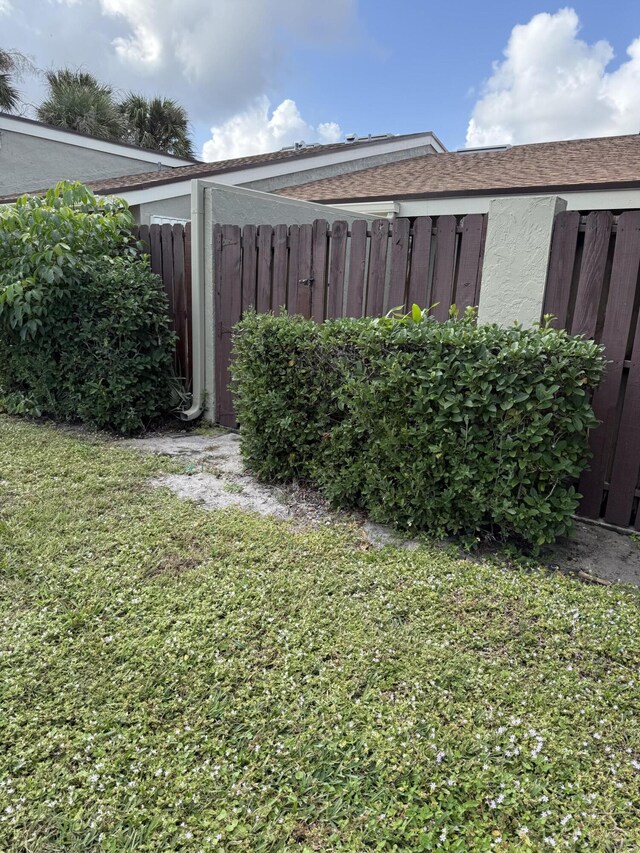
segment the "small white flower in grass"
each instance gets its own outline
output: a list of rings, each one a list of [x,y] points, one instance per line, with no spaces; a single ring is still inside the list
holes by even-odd
[[[545,836],[543,840],[545,844],[549,846],[554,847],[556,846],[556,841],[553,837]]]
[[[105,636],[104,641],[105,643],[109,643],[113,642],[114,638],[112,635],[110,635],[106,637]]]
[[[437,764],[440,764],[445,757],[446,755],[447,754],[443,751],[439,751],[436,756],[436,760],[435,758]]]

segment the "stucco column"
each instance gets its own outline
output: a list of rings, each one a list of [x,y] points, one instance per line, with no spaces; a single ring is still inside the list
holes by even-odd
[[[490,203],[478,315],[481,323],[493,322],[509,326],[515,321],[527,327],[541,320],[553,226],[555,215],[566,208],[566,200],[555,196],[523,196],[493,199]]]

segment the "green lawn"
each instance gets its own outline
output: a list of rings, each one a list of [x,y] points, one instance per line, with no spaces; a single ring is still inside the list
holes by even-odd
[[[640,622],[636,592],[586,585],[559,575],[475,564],[432,549],[366,551],[354,527],[294,532],[284,523],[232,512],[212,514],[145,485],[148,478],[175,463],[139,456],[107,442],[83,440],[0,417],[0,693],[0,849],[4,851],[319,850],[637,850],[640,844]]]

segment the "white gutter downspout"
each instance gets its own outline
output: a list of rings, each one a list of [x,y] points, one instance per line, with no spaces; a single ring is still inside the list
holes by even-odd
[[[204,191],[206,184],[199,180],[191,180],[191,241],[192,281],[191,285],[192,301],[192,352],[193,356],[192,373],[192,404],[190,408],[179,413],[179,417],[185,421],[192,421],[201,415],[204,408],[205,342],[205,318],[204,303],[205,299],[204,262]]]

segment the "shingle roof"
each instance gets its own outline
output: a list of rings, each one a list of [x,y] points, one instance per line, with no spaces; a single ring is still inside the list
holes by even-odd
[[[278,190],[279,194],[302,200],[325,202],[367,201],[416,197],[441,197],[455,195],[494,194],[539,191],[558,191],[576,188],[602,188],[622,186],[640,186],[640,135],[621,136],[519,145],[507,149],[479,152],[454,152],[422,156]]]
[[[289,149],[226,160],[175,167],[87,182],[86,185],[96,193],[103,194],[139,190],[186,180],[211,177],[217,174],[235,171],[250,167],[263,165],[284,160],[300,160],[322,154],[348,150],[352,148],[365,148],[373,144],[421,137],[431,133],[427,132],[401,135],[390,135],[388,139],[380,137],[364,138],[352,143],[341,142],[322,145],[314,145],[299,149]],[[0,203],[14,201],[17,197],[16,193],[11,195],[0,197]],[[29,192],[33,195],[43,194],[46,189]]]

